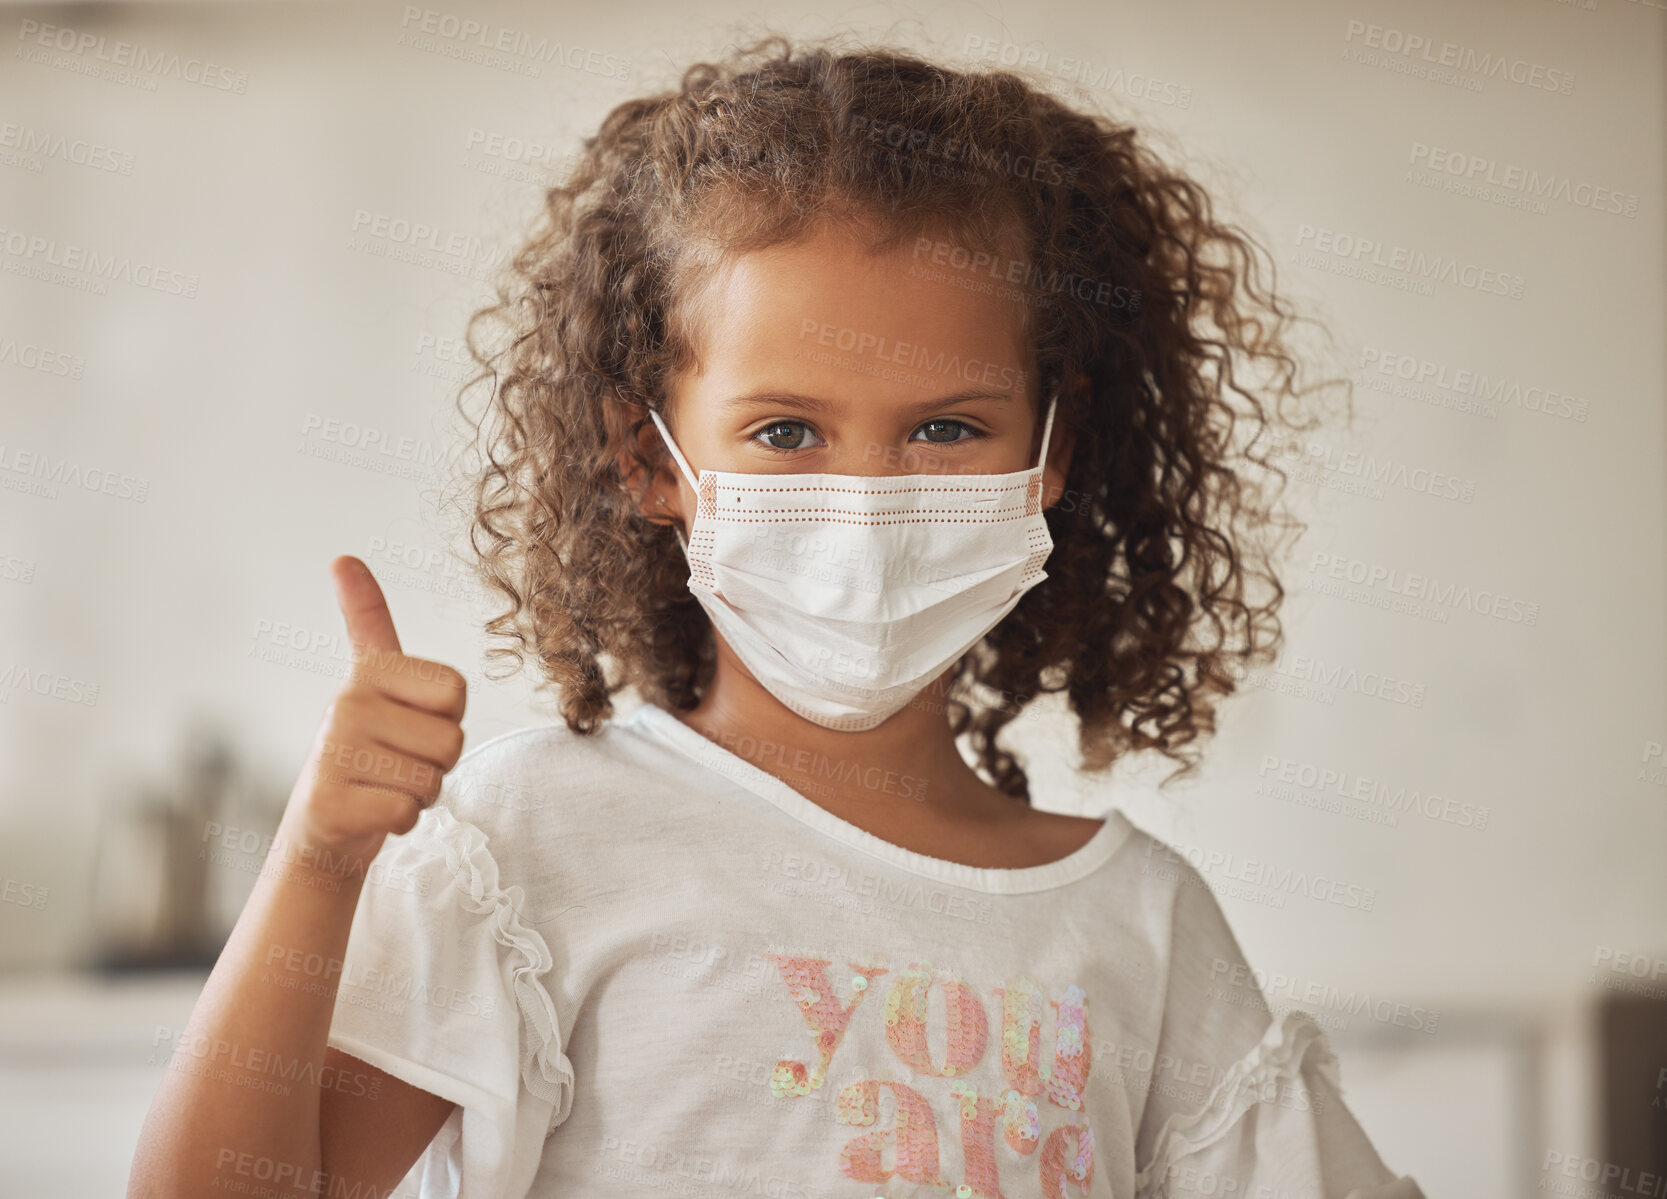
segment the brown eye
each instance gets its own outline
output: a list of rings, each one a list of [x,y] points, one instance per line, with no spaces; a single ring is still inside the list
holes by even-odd
[[[811,431],[804,422],[787,420],[773,422],[754,433],[752,438],[759,441],[767,449],[787,451],[807,447],[806,434]]]
[[[958,433],[963,431],[973,436],[979,435],[963,422],[953,419],[941,418],[928,421],[920,427],[920,431],[928,431],[927,441],[942,444],[950,444],[957,441],[969,439],[958,436]],[[932,430],[941,432],[947,427],[950,436],[934,436]]]

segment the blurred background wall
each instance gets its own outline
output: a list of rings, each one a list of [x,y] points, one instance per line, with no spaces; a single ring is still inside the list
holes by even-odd
[[[0,1192],[35,1196],[116,1193],[144,1110],[223,930],[235,916],[348,652],[325,567],[340,552],[364,557],[386,589],[407,652],[452,663],[471,676],[470,743],[552,717],[526,681],[483,678],[482,600],[448,550],[456,522],[443,508],[463,322],[573,150],[611,107],[763,28],[904,43],[953,63],[1025,68],[1065,98],[1138,122],[1272,253],[1280,287],[1334,332],[1313,363],[1353,380],[1358,419],[1285,446],[1294,496],[1311,525],[1289,566],[1285,656],[1231,704],[1201,780],[1160,795],[1142,762],[1095,779],[1073,777],[1071,728],[1056,709],[1021,721],[1041,806],[1096,815],[1115,804],[1205,869],[1273,1007],[1314,1010],[1341,1056],[1345,1094],[1387,1161],[1435,1195],[1501,1196],[1599,1183],[1617,1194],[1667,1163],[1667,869],[1667,575],[1663,380],[1664,4],[1635,0],[1371,4],[1093,3],[699,6],[652,0],[631,4],[119,4],[0,6],[0,899]],[[1336,878],[1356,900],[1340,905],[1245,882],[1261,867]],[[144,948],[170,926],[200,945],[161,964]]]

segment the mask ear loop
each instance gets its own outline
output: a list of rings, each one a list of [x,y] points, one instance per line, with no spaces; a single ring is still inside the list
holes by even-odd
[[[656,410],[650,409],[650,416],[660,433],[663,440],[683,474],[698,495],[699,489],[699,480],[681,452],[659,414]],[[674,522],[672,526],[682,548],[687,557],[688,545],[680,526]]]
[[[1057,392],[1050,399],[1049,407],[1045,421],[1044,430],[1036,464],[1029,469],[1034,470],[1042,468],[1046,460],[1057,401]]]

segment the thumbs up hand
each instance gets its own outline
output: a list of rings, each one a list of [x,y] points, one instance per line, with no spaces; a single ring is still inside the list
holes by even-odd
[[[276,842],[290,859],[335,874],[361,874],[389,833],[404,834],[414,826],[421,811],[438,797],[443,775],[457,763],[465,739],[460,723],[466,705],[466,678],[448,665],[404,655],[382,591],[367,565],[351,555],[334,558],[330,569],[353,650],[354,667],[326,710],[311,752],[285,809]]]

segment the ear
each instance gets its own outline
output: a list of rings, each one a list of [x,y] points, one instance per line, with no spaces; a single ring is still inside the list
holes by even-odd
[[[642,457],[658,465],[651,470],[645,468],[630,454],[628,446],[621,444],[615,451],[615,462],[628,494],[642,515],[651,523],[663,525],[684,524],[681,480],[675,473],[675,466],[653,421],[648,419],[635,434],[637,448]]]
[[[1075,442],[1074,431],[1061,419],[1061,410],[1070,402],[1079,401],[1088,394],[1089,380],[1085,373],[1070,367],[1064,374],[1060,388],[1059,404],[1055,412],[1049,447],[1043,466],[1042,505],[1044,509],[1054,507],[1066,493],[1065,484]]]

